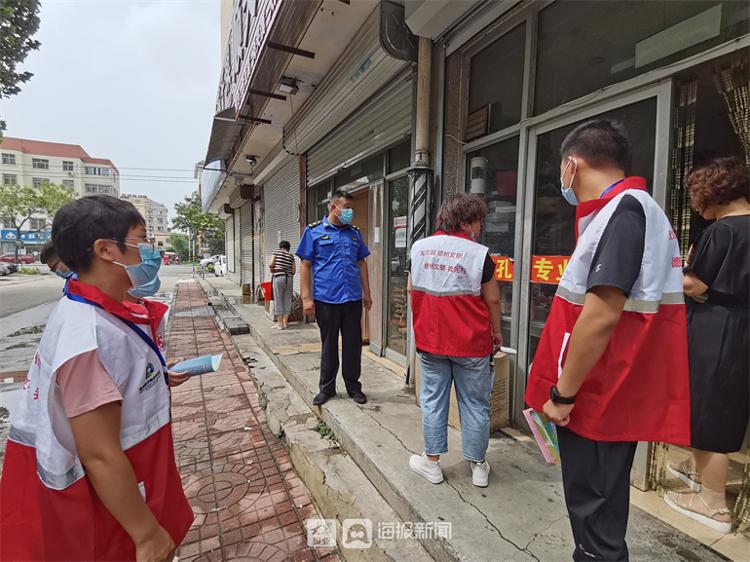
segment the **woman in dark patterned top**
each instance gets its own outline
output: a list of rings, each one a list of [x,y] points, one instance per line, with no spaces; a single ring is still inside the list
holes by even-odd
[[[728,453],[739,451],[742,447],[750,410],[750,328],[749,324],[750,296],[750,172],[742,158],[719,158],[693,171],[686,179],[693,208],[706,219],[715,221],[700,236],[691,250],[684,276],[684,290],[688,307],[688,342],[690,374],[692,458],[681,463],[669,462],[666,468],[694,490],[689,493],[670,492],[665,498],[668,505],[679,512],[720,532],[727,533],[731,531],[731,515],[727,506],[725,492],[729,463]]]
[[[270,269],[272,274],[273,294],[275,313],[277,319],[277,323],[273,328],[282,330],[287,328],[289,316],[291,312],[293,285],[293,277],[296,272],[296,265],[294,256],[290,251],[290,243],[287,241],[281,241],[277,250],[273,254],[270,264]]]

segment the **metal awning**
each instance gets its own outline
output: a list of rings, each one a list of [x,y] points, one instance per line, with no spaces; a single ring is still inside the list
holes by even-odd
[[[220,112],[214,116],[205,162],[221,161],[227,162],[232,155],[234,146],[240,134],[245,123],[241,120],[235,120],[236,110],[231,107]]]

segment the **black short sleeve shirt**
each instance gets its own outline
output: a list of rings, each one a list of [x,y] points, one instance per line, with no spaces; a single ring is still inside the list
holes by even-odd
[[[645,244],[646,221],[643,207],[637,199],[630,195],[624,195],[618,204],[601,237],[593,258],[587,284],[587,291],[599,286],[607,286],[619,288],[627,298],[640,274]]]

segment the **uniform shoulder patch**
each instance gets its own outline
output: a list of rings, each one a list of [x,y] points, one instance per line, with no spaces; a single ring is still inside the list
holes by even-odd
[[[315,227],[323,223],[321,222],[323,221],[319,220],[308,224],[307,227],[310,228]]]
[[[361,230],[357,227],[358,226],[351,224],[353,225],[350,225],[354,230],[359,231]]]

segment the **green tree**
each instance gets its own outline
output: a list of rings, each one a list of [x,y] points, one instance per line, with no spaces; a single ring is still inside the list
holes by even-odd
[[[194,258],[197,253],[196,245],[199,237],[206,240],[219,239],[223,240],[225,223],[220,217],[203,212],[201,205],[199,193],[195,192],[190,196],[186,196],[184,202],[175,204],[176,217],[173,220],[173,227],[187,233],[190,243],[190,259]]]
[[[15,230],[15,255],[17,259],[21,238],[21,231],[26,224],[33,215],[43,214],[47,216],[43,225],[39,230],[43,230],[51,226],[51,220],[54,214],[60,207],[73,200],[75,196],[72,188],[54,184],[43,184],[37,188],[27,186],[21,187],[14,185],[0,185],[0,215],[5,223]]]
[[[20,90],[20,85],[28,81],[34,75],[29,71],[20,72],[16,70],[17,65],[23,62],[30,51],[38,49],[41,43],[31,38],[37,32],[39,25],[39,0],[0,0],[0,100],[18,94]],[[7,124],[0,118],[0,140]]]
[[[189,260],[190,249],[188,239],[186,235],[172,232],[167,241],[169,249],[177,254],[183,262]]]

